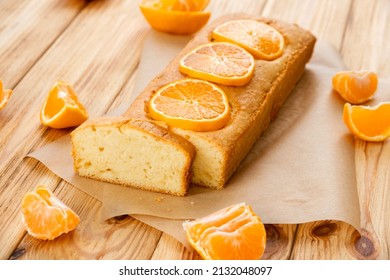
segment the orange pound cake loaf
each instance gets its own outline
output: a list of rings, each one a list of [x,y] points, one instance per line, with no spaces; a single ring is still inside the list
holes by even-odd
[[[120,117],[114,118],[101,118],[88,121],[72,132],[74,166],[79,175],[91,178],[152,191],[182,196],[186,193],[190,178],[190,169],[195,153],[194,146],[181,137],[171,132],[166,128],[157,124],[152,121],[144,120],[127,119]]]
[[[194,145],[196,149],[196,154],[192,168],[193,173],[192,182],[195,184],[221,190],[253,145],[275,116],[304,72],[305,64],[309,61],[312,54],[316,39],[311,33],[297,26],[270,19],[259,19],[252,16],[240,14],[235,14],[222,17],[211,24],[194,37],[177,57],[167,66],[165,70],[156,77],[139,96],[124,115],[131,118],[150,118],[146,104],[153,96],[157,90],[167,84],[188,77],[179,71],[181,58],[200,46],[214,41],[213,32],[217,27],[229,21],[247,19],[263,23],[277,30],[284,38],[283,50],[279,57],[272,60],[256,59],[254,73],[252,78],[245,86],[232,86],[218,85],[228,97],[231,114],[230,120],[223,128],[214,131],[200,132],[182,129],[172,126],[170,127],[173,132],[182,136]]]
[[[82,176],[138,187],[149,190],[179,195],[183,195],[189,184],[180,187],[172,182],[181,182],[185,185],[185,177],[191,173],[191,183],[215,189],[222,189],[254,144],[276,115],[304,72],[305,66],[312,54],[316,39],[312,34],[296,25],[285,23],[277,20],[260,18],[243,14],[233,14],[221,17],[198,33],[177,56],[157,77],[153,79],[119,120],[115,118],[99,120],[83,125],[72,133],[73,151],[75,170]],[[152,125],[154,120],[166,122],[165,133],[149,135],[149,128],[142,132],[133,125],[126,135],[119,128],[125,122],[131,124],[135,121],[144,120]],[[145,159],[148,154],[157,161],[153,168],[158,171],[153,179],[138,173],[148,169],[149,159]],[[102,154],[107,151],[105,145],[103,153],[99,149],[102,142],[101,137],[106,138],[106,145],[116,145],[117,149],[106,155],[104,161],[99,161]],[[136,169],[131,165],[123,164],[122,155],[140,158]],[[150,141],[142,141],[142,135],[137,142],[124,139],[138,133],[148,135]],[[181,119],[181,115],[177,111],[193,117],[191,125]],[[202,114],[211,117],[210,126],[203,124]],[[173,152],[171,157],[163,156],[169,150]],[[220,105],[208,105],[200,106],[203,102]],[[165,140],[164,135],[169,135],[170,140]],[[96,168],[86,167],[89,163]],[[187,84],[192,84],[191,88],[186,88]],[[172,111],[172,106],[180,106]],[[197,150],[193,155],[191,148]],[[209,90],[211,95],[204,94]],[[116,170],[115,177],[112,170]]]

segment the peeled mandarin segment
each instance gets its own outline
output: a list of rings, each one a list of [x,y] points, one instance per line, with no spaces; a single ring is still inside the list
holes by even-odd
[[[191,77],[206,80],[217,83],[230,86],[242,86],[248,83],[253,76],[255,63],[253,56],[244,49],[231,43],[211,43],[199,47],[190,52],[181,59],[179,67],[181,72]]]
[[[64,128],[74,127],[79,125],[88,119],[88,114],[85,108],[79,101],[76,94],[73,89],[71,85],[65,82],[60,81],[55,84],[50,91],[41,110],[40,118],[42,124],[50,127],[59,129]]]
[[[185,0],[178,1],[146,0],[139,5],[141,11],[145,18],[151,26],[153,28],[159,31],[174,34],[183,35],[195,33],[203,27],[208,21],[210,17],[211,13],[202,11],[207,5],[209,1],[199,1],[191,0],[183,1]]]
[[[343,118],[345,123],[351,132],[357,137],[367,141],[377,141],[375,142],[383,141],[390,137],[390,102],[384,102],[373,107],[357,105],[353,106],[347,102],[344,106]]]
[[[373,97],[375,93],[377,88],[378,80],[376,73],[367,71],[342,71],[337,73],[333,76],[332,81],[333,89],[346,101],[352,104],[360,104],[365,102],[369,100]]]
[[[3,109],[8,102],[9,99],[12,93],[12,90],[9,89],[5,90],[3,88],[3,84],[1,80],[0,81],[0,110]]]
[[[230,42],[238,45],[242,47],[252,54],[255,58],[267,60],[274,60],[282,55],[285,45],[284,37],[275,29],[269,25],[255,20],[232,20],[224,23],[215,28],[211,36],[217,41]]]
[[[49,190],[43,187],[38,187],[35,191],[27,193],[24,197],[22,203],[22,207],[23,221],[29,234],[36,238],[44,240],[52,240],[61,235],[70,232],[76,228],[80,221],[79,216],[63,203]]]
[[[204,259],[215,260],[239,260],[260,259],[265,249],[266,241],[266,234],[264,226],[258,216],[252,211],[251,207],[240,203],[220,210],[205,217],[194,220],[183,224],[189,242],[194,248]]]
[[[163,121],[172,126],[184,129],[196,131],[205,131],[218,130],[226,125],[230,118],[230,109],[227,97],[223,91],[213,84],[205,81],[193,79],[184,79],[169,84],[159,89],[151,99],[149,103],[149,113],[152,118],[159,121]]]

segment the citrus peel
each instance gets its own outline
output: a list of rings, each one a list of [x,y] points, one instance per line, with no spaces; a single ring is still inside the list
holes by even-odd
[[[353,135],[363,140],[376,142],[383,141],[390,137],[390,102],[383,102],[373,106],[352,105],[349,103],[345,103],[343,113],[343,118],[345,123]]]
[[[159,31],[173,34],[182,35],[193,34],[202,28],[208,21],[212,13],[203,10],[209,2],[209,0],[170,0],[144,0],[139,5],[140,10],[151,27]]]
[[[40,119],[42,124],[49,127],[59,129],[73,127],[79,125],[88,119],[88,114],[84,106],[80,103],[76,94],[72,86],[68,82],[60,81],[56,82],[49,92],[43,105],[40,114]]]

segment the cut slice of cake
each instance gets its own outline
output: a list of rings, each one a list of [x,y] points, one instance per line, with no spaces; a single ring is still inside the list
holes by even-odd
[[[132,119],[120,117],[110,118],[101,118],[86,122],[71,133],[72,144],[73,148],[74,168],[79,175],[108,182],[134,187],[147,190],[181,196],[185,196],[191,177],[191,166],[195,153],[195,149],[191,143],[170,131],[165,127],[161,126],[153,121]]]

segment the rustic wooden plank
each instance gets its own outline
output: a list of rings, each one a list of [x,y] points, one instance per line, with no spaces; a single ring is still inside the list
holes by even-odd
[[[389,239],[388,224],[383,222],[389,220],[389,198],[385,196],[389,183],[389,141],[379,144],[367,143],[357,139],[355,147],[355,160],[358,185],[357,186],[361,204],[361,217],[364,228],[361,235],[350,226],[343,223],[328,221],[328,225],[320,225],[326,228],[332,228],[332,234],[337,233],[337,238],[333,237],[329,239],[317,239],[313,242],[312,232],[317,223],[301,226],[297,235],[301,234],[303,238],[297,238],[292,257],[296,259],[371,259],[376,258],[389,259]],[[389,26],[389,1],[370,1],[358,0],[352,2],[347,24],[344,33],[344,37],[338,46],[348,67],[355,70],[368,69],[375,71],[382,77],[388,76],[390,72],[386,62],[389,58],[389,54],[384,46],[390,46],[390,36],[386,30]],[[328,254],[326,250],[330,250],[333,252]]]
[[[70,23],[85,5],[85,1],[71,0],[67,1],[59,0],[31,0],[29,1],[0,1],[0,8],[0,77],[8,88],[13,88],[17,83]]]
[[[189,260],[200,260],[202,259],[196,251],[191,251],[187,250],[184,246],[171,236],[167,234],[163,233],[160,240],[157,245],[151,259],[154,260],[178,260],[182,259]]]
[[[264,9],[264,15],[279,18],[288,22],[295,23],[310,30],[319,39],[326,40],[338,48],[341,44],[343,39],[345,27],[347,23],[352,1],[348,0],[340,1],[325,1],[321,0],[311,1],[298,1],[291,0],[287,1],[268,1]],[[350,235],[355,232],[353,228],[343,223],[335,221],[319,221],[300,225],[299,224],[290,258],[295,259],[350,258]]]
[[[69,132],[69,130],[56,130],[43,127],[39,122],[39,111],[43,101],[49,89],[56,80],[62,79],[73,83],[81,101],[85,104],[91,116],[101,115],[108,109],[120,90],[132,75],[137,65],[142,41],[148,29],[139,12],[134,1],[117,1],[94,1],[87,6],[26,75],[14,89],[13,100],[8,109],[13,112],[5,126],[1,128],[2,142],[0,169],[2,173],[0,179],[0,201],[1,209],[0,222],[3,226],[0,230],[0,244],[7,244],[0,249],[0,258],[8,258],[17,245],[24,230],[23,226],[17,217],[19,201],[21,201],[23,194],[36,186],[23,184],[34,180],[34,175],[31,171],[37,163],[31,159],[24,159],[25,154]],[[48,185],[53,190],[57,185]],[[81,199],[78,203],[82,204]]]
[[[249,0],[232,1],[226,0],[212,0],[209,5],[207,9],[211,11],[212,13],[211,21],[216,18],[229,13],[247,13],[255,15],[261,15],[262,11],[267,0],[255,0],[257,1]]]
[[[39,241],[27,235],[26,236],[12,255],[10,259],[120,259],[150,259],[152,254],[161,235],[159,231],[127,216],[116,217],[104,222],[99,222],[97,219],[102,204],[88,195],[65,183],[61,183],[56,190],[56,194],[68,205],[80,215],[81,222],[77,229],[50,242],[44,241]]]

